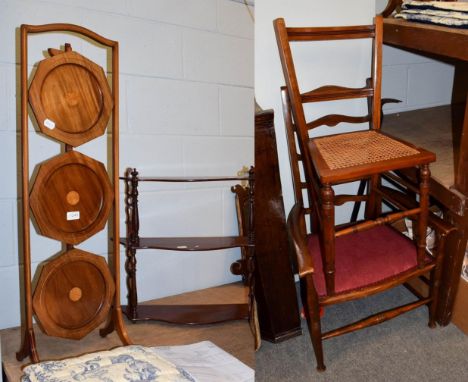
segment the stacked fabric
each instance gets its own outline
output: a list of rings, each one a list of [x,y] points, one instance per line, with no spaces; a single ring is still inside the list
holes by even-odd
[[[452,2],[430,1],[424,1],[404,0],[402,4],[400,13],[396,14],[395,17],[413,21],[466,29],[468,29],[468,2]]]
[[[247,366],[237,359],[214,344],[208,341],[204,341],[195,344],[175,346],[145,347],[136,345],[116,348],[112,350],[93,353],[58,361],[47,361],[27,366],[23,369],[24,375],[20,382],[74,382],[78,381],[97,382],[152,381],[165,382],[255,382],[254,370]]]

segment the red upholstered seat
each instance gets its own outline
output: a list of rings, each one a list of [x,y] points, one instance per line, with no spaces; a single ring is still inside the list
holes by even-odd
[[[366,286],[392,277],[410,269],[417,267],[416,247],[412,241],[405,237],[389,226],[379,226],[369,230],[343,236],[336,239],[335,264],[335,293],[340,293]],[[314,283],[319,296],[324,296],[326,292],[318,235],[312,235],[309,239],[308,246],[314,262]]]

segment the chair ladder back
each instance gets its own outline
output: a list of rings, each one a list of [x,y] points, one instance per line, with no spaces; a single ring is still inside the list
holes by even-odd
[[[289,101],[286,87],[281,87],[282,107],[285,126],[288,149],[292,178],[293,176],[293,188],[295,196],[295,202],[304,205],[303,196],[303,191],[307,186],[301,181],[300,170],[300,162],[302,162],[302,153],[297,151],[296,140],[296,130],[292,120]]]
[[[301,146],[309,139],[307,126],[297,79],[288,36],[287,29],[285,25],[284,19],[280,18],[274,21],[274,26],[280,57],[288,91],[288,96],[290,100],[290,108],[298,136],[301,155],[308,156],[307,150]],[[307,158],[303,157],[304,161]]]
[[[375,36],[373,42],[373,48],[372,55],[373,59],[372,66],[372,76],[371,78],[373,91],[372,104],[372,121],[371,128],[375,130],[380,130],[382,110],[381,109],[381,94],[382,62],[383,22],[382,16],[379,15],[375,17]]]
[[[354,123],[370,122],[371,129],[380,129],[381,109],[382,38],[383,22],[381,16],[376,16],[375,25],[339,27],[307,28],[286,28],[284,19],[276,19],[274,24],[282,65],[291,102],[291,108],[295,122],[298,124],[301,137],[309,137],[306,131],[323,125],[334,126],[341,122]],[[365,38],[373,38],[371,80],[366,82],[366,86],[361,88],[354,88],[332,85],[327,85],[304,93],[300,93],[289,41],[311,41],[357,39]],[[372,102],[371,107],[372,112],[365,116],[351,116],[336,114],[327,115],[307,123],[302,104],[304,103],[319,102],[355,98],[366,98]]]
[[[283,112],[290,162],[291,171],[293,178],[293,186],[295,197],[295,202],[300,204],[304,210],[305,214],[310,214],[311,231],[315,229],[319,226],[317,219],[321,219],[316,201],[318,200],[318,188],[314,188],[315,182],[311,182],[307,175],[311,173],[311,170],[306,171],[307,162],[304,161],[303,150],[298,134],[297,128],[293,121],[291,111],[291,106],[287,89],[286,87],[282,87],[281,92]],[[308,202],[308,207],[305,208],[303,191],[306,190]],[[305,178],[304,181],[301,180],[300,167],[302,166]],[[296,142],[296,138],[299,145],[299,154],[298,152]]]

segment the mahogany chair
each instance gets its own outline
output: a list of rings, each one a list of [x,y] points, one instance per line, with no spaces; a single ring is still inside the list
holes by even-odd
[[[375,25],[341,27],[287,28],[283,19],[274,20],[274,25],[286,86],[282,88],[283,111],[287,133],[296,202],[289,215],[287,224],[291,243],[297,257],[300,279],[305,293],[303,297],[306,316],[319,371],[325,370],[322,346],[322,340],[374,325],[424,305],[429,305],[429,327],[435,327],[435,313],[445,238],[452,229],[435,216],[429,216],[428,182],[430,177],[429,164],[436,159],[433,153],[394,138],[380,131],[381,113],[381,74],[382,18],[377,16]],[[363,88],[349,88],[338,86],[326,86],[301,94],[299,88],[290,47],[290,41],[312,41],[355,39],[373,39],[373,53],[370,77]],[[417,297],[416,301],[371,316],[326,333],[321,332],[320,309],[328,305],[363,298],[402,284],[406,285]],[[363,117],[352,117],[334,113],[306,123],[303,103],[355,98],[368,98],[369,114]],[[365,202],[365,219],[359,221],[335,226],[335,207],[347,202]],[[342,122],[359,123],[369,122],[369,130],[315,137],[309,135],[311,129],[323,125],[334,126]],[[335,195],[333,186],[363,179],[368,181],[367,193],[363,195]],[[416,239],[410,240],[390,225],[405,216],[417,221]],[[419,173],[419,187],[401,183],[393,171],[404,168],[417,168]],[[404,193],[381,184],[381,173],[389,174],[402,188],[409,189],[416,197],[409,199]],[[431,255],[426,249],[426,232],[428,220],[438,233],[437,247]],[[429,284],[429,292],[425,296],[407,283],[412,280],[422,278]],[[382,202],[393,207],[390,212],[383,213]],[[429,279],[422,276],[430,273]]]

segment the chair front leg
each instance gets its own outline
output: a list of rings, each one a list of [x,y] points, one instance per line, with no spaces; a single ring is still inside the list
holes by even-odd
[[[308,325],[309,333],[313,347],[317,363],[317,371],[325,371],[326,367],[324,363],[321,326],[320,315],[320,308],[316,291],[314,286],[313,275],[314,274],[310,273],[301,279],[301,286],[303,289],[303,297],[305,293],[304,305],[305,309],[304,310]]]
[[[377,192],[374,191],[379,187],[381,180],[379,175],[372,175],[368,182],[368,199],[365,208],[365,220],[371,220],[376,219],[381,213],[381,202],[382,202],[381,198]]]
[[[429,186],[430,172],[428,163],[421,166],[420,171],[420,206],[421,210],[419,215],[418,224],[417,253],[417,257],[418,265],[420,268],[424,266],[424,261],[426,254],[426,244],[427,228],[429,212]]]
[[[335,290],[335,227],[334,204],[334,192],[330,184],[324,184],[321,190],[321,204],[320,204],[322,219],[321,245],[322,253],[322,257],[325,279],[327,292],[328,296],[334,294]]]
[[[431,271],[431,283],[429,293],[430,293],[431,301],[429,305],[429,321],[428,325],[431,329],[436,327],[436,315],[438,303],[439,295],[440,284],[442,272],[443,262],[445,250],[445,245],[447,237],[447,234],[443,233],[437,238],[436,246],[433,250],[436,257],[436,264],[435,268]]]

